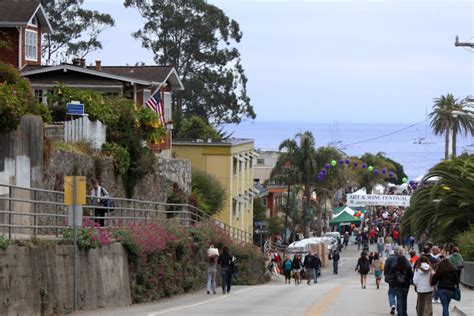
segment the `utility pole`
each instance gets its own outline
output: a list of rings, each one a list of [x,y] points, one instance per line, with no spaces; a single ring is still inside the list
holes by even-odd
[[[467,47],[473,49],[474,49],[474,42],[459,42],[459,38],[457,35],[455,38],[455,47]]]

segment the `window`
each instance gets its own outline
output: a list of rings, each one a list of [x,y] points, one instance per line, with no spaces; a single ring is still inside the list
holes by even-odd
[[[250,157],[249,163],[249,167],[250,169],[253,168],[253,161],[254,163],[253,157]]]
[[[171,93],[169,92],[164,92],[163,97],[164,114],[164,118],[166,122],[172,120],[172,116],[171,99]]]
[[[35,98],[38,103],[43,103],[43,90],[34,90]]]
[[[143,92],[143,105],[145,105],[148,100],[151,96],[151,90],[149,89],[144,89]]]
[[[242,161],[239,161],[239,173],[243,172],[242,171],[242,163],[243,165]]]
[[[265,163],[263,158],[257,158],[257,165],[264,165],[264,163]]]
[[[37,50],[38,50],[37,33],[36,31],[29,30],[25,30],[25,59],[31,61],[38,61]]]
[[[234,198],[232,201],[232,216],[235,216],[233,217],[237,216],[237,202]]]
[[[237,175],[237,171],[238,165],[237,167],[238,162],[237,158],[234,157],[233,160],[233,174],[234,176]]]

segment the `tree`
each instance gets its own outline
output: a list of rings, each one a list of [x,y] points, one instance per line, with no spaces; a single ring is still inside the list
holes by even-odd
[[[445,160],[450,158],[448,155],[449,149],[450,135],[452,132],[452,156],[456,158],[457,135],[461,133],[467,134],[469,132],[474,132],[474,123],[472,118],[468,115],[454,115],[452,111],[462,112],[468,114],[470,113],[466,105],[457,101],[452,94],[448,94],[445,96],[443,95],[435,99],[435,103],[433,107],[433,111],[428,115],[431,120],[430,124],[433,129],[435,135],[445,135]]]
[[[216,177],[202,170],[192,169],[192,191],[197,200],[197,207],[201,209],[211,216],[220,212],[224,204],[226,191],[223,186]]]
[[[73,57],[83,58],[89,53],[95,50],[102,49],[102,44],[99,39],[99,35],[107,28],[115,25],[113,18],[108,14],[98,12],[82,8],[84,0],[42,0],[41,2],[48,16],[54,32],[53,34],[45,34],[43,42],[42,54],[47,61],[63,61]]]
[[[197,116],[192,116],[187,118],[182,121],[181,127],[178,131],[177,138],[200,139],[208,139],[208,138],[212,139],[217,140],[221,139],[221,137],[217,131],[211,126],[204,121],[201,117]]]
[[[136,8],[146,21],[143,27],[133,34],[134,38],[141,39],[143,47],[152,50],[155,56],[155,62],[164,65],[172,65],[178,70],[186,90],[174,94],[174,120],[179,131],[182,119],[193,115],[197,115],[207,122],[216,125],[223,123],[239,123],[243,117],[255,118],[255,114],[246,91],[247,80],[241,62],[240,53],[232,44],[241,42],[242,34],[238,23],[226,16],[222,10],[204,0],[124,0],[124,6]]]
[[[425,232],[430,239],[439,242],[446,242],[453,241],[456,235],[468,230],[474,222],[474,201],[473,197],[474,187],[474,156],[467,156],[467,157],[444,161],[438,164],[430,170],[428,174],[424,177],[423,182],[431,180],[436,182],[433,184],[426,184],[415,191],[411,198],[411,204],[403,217],[401,222],[402,234],[406,236],[412,234],[416,236],[420,236]]]
[[[368,166],[372,166],[375,169],[381,170],[385,168],[388,171],[392,171],[395,173],[396,168],[387,158],[382,152],[376,153],[378,154],[364,153],[359,159]],[[356,171],[357,176],[359,185],[366,188],[368,195],[372,192],[374,185],[379,183],[381,184],[385,182],[384,178],[380,174],[376,175],[374,172],[370,172],[366,169],[361,168]]]
[[[260,198],[254,198],[253,203],[253,221],[256,222],[260,222],[266,219],[267,217],[266,212],[267,214],[267,210],[262,201]]]

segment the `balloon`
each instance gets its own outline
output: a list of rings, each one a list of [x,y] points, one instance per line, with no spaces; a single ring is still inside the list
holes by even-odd
[[[374,167],[373,166],[369,166],[368,169],[368,171],[372,172],[374,169]]]
[[[344,163],[344,160],[342,159],[341,159],[337,162],[341,165],[345,164]]]
[[[387,171],[386,168],[383,168],[381,171],[383,175],[385,175]]]
[[[413,184],[412,187],[413,190],[417,189],[417,185],[415,184]]]
[[[377,169],[374,170],[374,175],[378,175],[379,174],[379,170]]]
[[[336,160],[332,160],[331,163],[332,166],[336,166],[337,165],[337,161]]]
[[[330,169],[330,167],[331,167],[329,163],[326,163],[324,167],[326,169]]]
[[[346,159],[345,161],[346,165],[349,165],[350,164],[350,160]]]
[[[326,169],[322,169],[321,172],[323,175],[323,176],[326,175],[327,172]]]
[[[408,179],[405,177],[403,177],[402,180],[403,183],[407,183]]]
[[[363,163],[362,166],[363,169],[367,168],[367,164],[365,163]]]
[[[354,167],[358,168],[356,167],[358,167],[358,162],[354,162]]]
[[[394,173],[392,172],[390,172],[389,175],[390,178],[393,178],[394,177]]]

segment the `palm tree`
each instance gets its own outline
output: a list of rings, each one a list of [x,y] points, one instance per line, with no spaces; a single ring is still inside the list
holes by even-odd
[[[443,242],[448,242],[453,240],[457,235],[470,228],[474,221],[474,201],[473,197],[474,187],[474,156],[469,156],[452,160],[444,161],[433,167],[422,181],[437,180],[433,185],[426,185],[416,190],[412,196],[410,205],[402,219],[401,226],[403,235],[407,235],[412,234],[420,237],[423,233],[427,233],[428,237],[433,240]]]
[[[465,103],[458,103],[452,94],[448,94],[435,99],[435,103],[433,107],[433,111],[429,115],[431,122],[430,124],[434,131],[435,135],[440,135],[445,134],[445,160],[449,159],[448,155],[450,138],[450,133],[452,133],[452,153],[453,157],[456,157],[457,134],[466,134],[474,132],[474,123],[472,118],[469,114],[470,112]],[[461,112],[467,115],[454,115],[453,112]]]
[[[271,179],[282,183],[287,176],[288,178],[288,172],[285,166],[288,162],[290,164],[292,172],[291,177],[291,182],[303,185],[304,189],[304,195],[306,202],[303,210],[308,210],[309,206],[312,189],[316,172],[314,157],[315,153],[315,140],[313,134],[309,131],[297,134],[294,139],[286,139],[280,144],[279,149],[281,153],[275,167],[272,171]],[[306,211],[303,212],[304,232],[304,236],[308,238],[308,227],[306,219]]]

